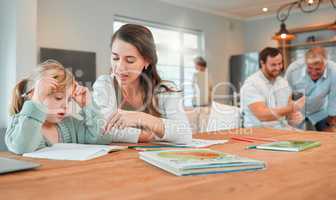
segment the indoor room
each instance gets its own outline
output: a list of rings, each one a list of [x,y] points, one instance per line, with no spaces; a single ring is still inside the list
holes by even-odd
[[[334,199],[336,182],[335,160],[336,136],[336,0],[330,0],[224,0],[53,0],[0,0],[0,106],[0,191],[5,199],[41,199],[47,197],[54,199],[267,199]]]

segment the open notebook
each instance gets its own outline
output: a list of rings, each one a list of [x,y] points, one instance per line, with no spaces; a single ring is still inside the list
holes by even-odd
[[[50,147],[47,147],[31,153],[26,153],[22,155],[26,157],[39,158],[58,160],[80,160],[78,161],[88,160],[102,156],[108,154],[109,152],[123,150],[121,149],[126,149],[127,147],[116,146],[102,145],[89,145],[85,144],[63,143],[57,143]]]

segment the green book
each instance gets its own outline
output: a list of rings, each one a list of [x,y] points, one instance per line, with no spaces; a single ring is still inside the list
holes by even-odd
[[[140,152],[139,154],[141,159],[150,164],[167,171],[178,176],[194,175],[207,174],[214,174],[231,172],[248,171],[252,171],[262,169],[265,167],[265,162],[257,160],[243,157],[209,149],[180,149],[178,150],[172,150],[150,151]]]
[[[259,149],[269,150],[282,151],[298,152],[301,151],[311,148],[320,146],[321,145],[319,141],[302,141],[295,140],[291,141],[284,141],[274,142],[266,144],[257,145],[256,148]]]

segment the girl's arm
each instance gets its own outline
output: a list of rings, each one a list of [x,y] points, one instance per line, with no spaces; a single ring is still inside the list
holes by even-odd
[[[9,150],[17,154],[20,154],[32,152],[38,149],[46,146],[41,131],[42,125],[46,118],[47,107],[42,104],[32,101],[26,101],[23,106],[21,112],[12,117],[6,132],[5,139],[6,144]]]
[[[71,132],[72,138],[72,142],[74,142],[84,144],[99,144],[98,139],[102,133],[101,128],[102,119],[101,115],[97,110],[91,101],[88,105],[84,106],[80,112],[79,113],[79,118],[77,117],[70,117],[65,123]]]

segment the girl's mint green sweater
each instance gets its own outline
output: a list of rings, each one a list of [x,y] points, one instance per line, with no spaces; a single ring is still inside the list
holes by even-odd
[[[10,121],[5,137],[6,144],[9,150],[15,153],[20,154],[31,152],[43,147],[50,146],[51,144],[47,139],[43,137],[41,130],[46,118],[46,106],[32,101],[26,101],[23,106],[21,112],[13,116]],[[98,139],[101,135],[101,129],[99,124],[102,119],[92,103],[81,110],[80,115],[83,119],[78,119],[74,117],[67,117],[59,123],[57,125],[59,136],[59,142],[66,143],[72,143],[93,144],[102,143],[104,142]]]

